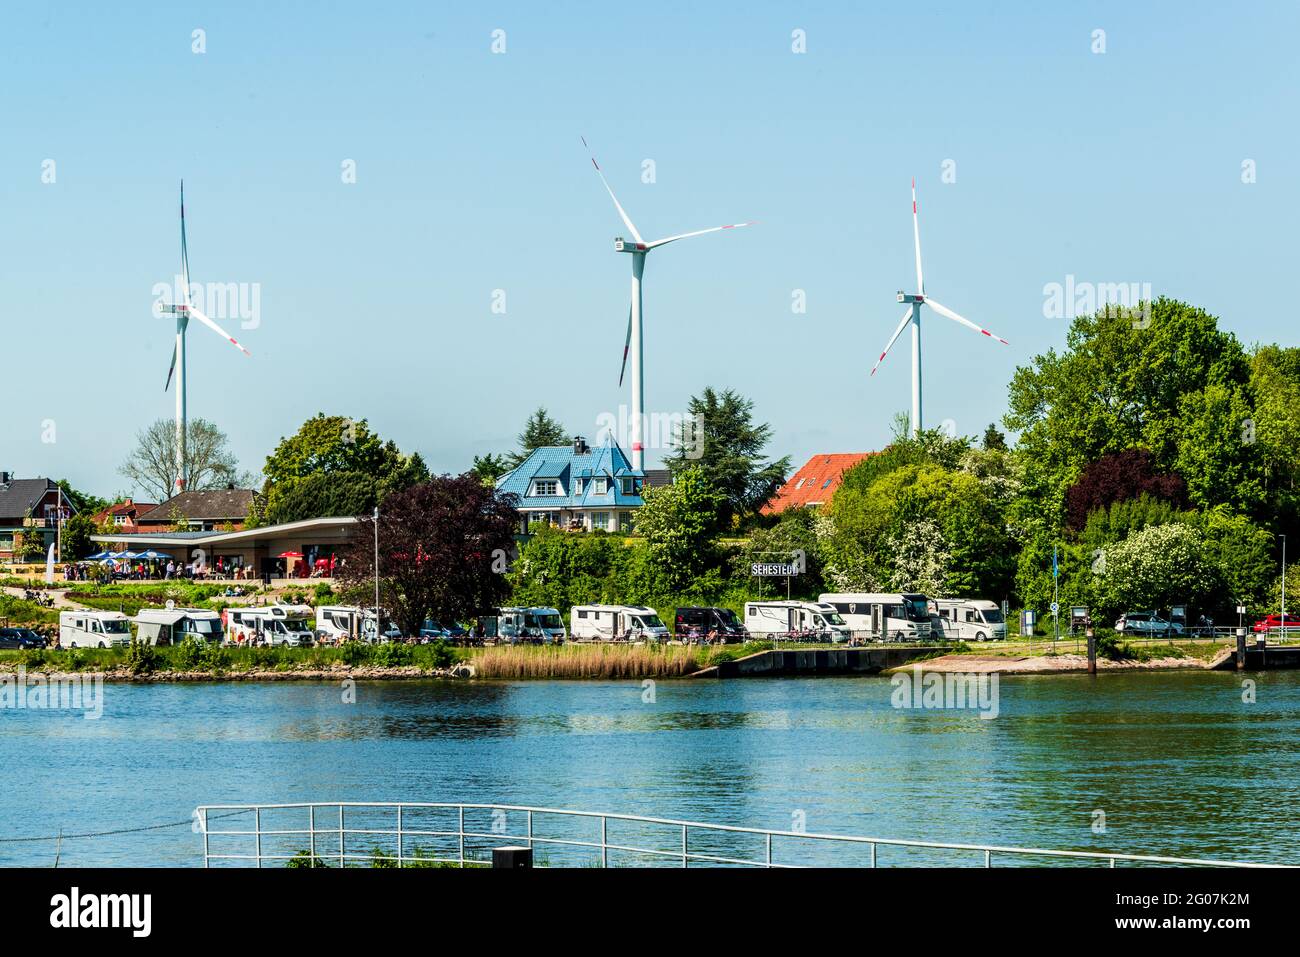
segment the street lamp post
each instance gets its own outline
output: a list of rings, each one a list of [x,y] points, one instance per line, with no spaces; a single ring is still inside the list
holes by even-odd
[[[376,642],[380,639],[381,635],[379,593],[379,510],[377,506],[373,509],[374,531],[374,595]]]

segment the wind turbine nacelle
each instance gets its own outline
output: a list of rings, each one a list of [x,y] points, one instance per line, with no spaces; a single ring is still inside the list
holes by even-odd
[[[631,253],[640,252],[644,252],[647,248],[645,243],[638,243],[629,241],[625,241],[622,237],[617,237],[614,242],[615,250],[619,252],[626,252]]]
[[[920,303],[924,302],[924,297],[920,295],[906,294],[900,290],[897,295],[897,301],[901,303]]]

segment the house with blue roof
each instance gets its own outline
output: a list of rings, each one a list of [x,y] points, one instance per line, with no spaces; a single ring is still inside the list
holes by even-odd
[[[523,519],[521,531],[526,532],[529,524],[540,521],[568,530],[631,531],[634,513],[643,503],[641,494],[647,475],[642,469],[634,469],[621,449],[612,438],[604,445],[594,448],[577,436],[572,445],[537,448],[514,470],[501,476],[496,483],[499,490],[515,494]]]

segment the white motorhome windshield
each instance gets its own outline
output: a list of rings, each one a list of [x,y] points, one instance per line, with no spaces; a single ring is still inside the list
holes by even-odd
[[[929,622],[928,603],[924,596],[903,596],[902,614],[897,616],[915,622]]]
[[[826,623],[833,625],[841,625],[845,624],[844,620],[838,613],[832,612],[826,612],[828,613],[823,613]]]
[[[294,632],[304,632],[309,631],[305,620],[299,619],[287,619],[282,622],[284,630]]]
[[[129,625],[127,621],[119,619],[102,620],[103,631],[108,634],[129,634]]]
[[[558,629],[563,628],[560,617],[558,614],[551,614],[529,615],[526,622],[529,626],[547,629]]]
[[[637,620],[642,628],[664,628],[663,621],[656,615],[655,614],[640,616]]]
[[[985,622],[991,624],[1004,623],[1004,618],[1000,609],[983,609],[981,613]]]

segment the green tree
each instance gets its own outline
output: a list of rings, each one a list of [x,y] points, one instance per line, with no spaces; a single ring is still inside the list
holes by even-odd
[[[523,431],[518,435],[519,450],[508,457],[509,469],[517,468],[536,448],[567,445],[571,439],[561,424],[552,418],[544,407],[540,407],[528,418]]]
[[[1185,603],[1201,608],[1218,606],[1222,584],[1217,568],[1207,558],[1203,534],[1197,529],[1183,522],[1149,527],[1133,533],[1107,551],[1103,586],[1098,591],[1098,606],[1107,616],[1132,611],[1169,609],[1172,605]]]
[[[511,470],[508,458],[504,455],[496,455],[489,453],[483,456],[474,456],[471,471],[481,479],[485,484],[493,485],[499,477]]]
[[[268,457],[264,466],[266,507],[262,515],[249,515],[252,522],[264,521],[273,524],[322,515],[362,514],[371,510],[393,492],[405,490],[429,479],[428,470],[419,454],[403,455],[393,441],[384,441],[370,429],[367,421],[320,413],[305,422],[293,436],[283,438]]]
[[[644,502],[637,515],[637,532],[647,543],[650,563],[662,587],[675,592],[686,589],[711,572],[717,577],[719,564],[715,538],[721,528],[721,516],[726,504],[726,495],[714,485],[702,468],[692,467],[678,472],[673,483],[661,487],[646,489],[643,496]]]
[[[1003,424],[1020,433],[1017,450],[1034,464],[1032,496],[1059,528],[1063,491],[1084,467],[1107,454],[1141,446],[1152,450],[1157,468],[1167,471],[1177,468],[1180,451],[1204,473],[1212,461],[1240,462],[1237,449],[1213,448],[1199,462],[1187,451],[1196,441],[1228,442],[1223,425],[1237,410],[1233,392],[1248,384],[1250,367],[1244,350],[1234,335],[1219,330],[1216,318],[1201,309],[1163,297],[1148,305],[1148,320],[1139,323],[1112,310],[1073,319],[1064,353],[1050,350],[1015,372],[1009,391],[1009,408]],[[1224,494],[1206,479],[1199,492],[1205,498]],[[1240,446],[1240,428],[1232,441]]]
[[[691,398],[688,407],[689,419],[679,428],[674,440],[674,449],[663,461],[675,478],[691,469],[700,468],[723,497],[719,517],[724,527],[730,527],[735,519],[749,517],[771,498],[784,481],[790,467],[789,456],[768,462],[762,454],[771,437],[771,425],[753,422],[753,402],[730,390],[719,392],[708,386],[700,395]]]
[[[60,561],[74,561],[90,554],[96,549],[90,537],[98,531],[91,514],[87,512],[78,512],[69,518],[63,526],[61,539],[62,551],[59,557]]]

